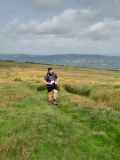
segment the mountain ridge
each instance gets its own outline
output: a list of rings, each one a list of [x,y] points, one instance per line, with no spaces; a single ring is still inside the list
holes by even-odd
[[[68,66],[81,67],[92,68],[105,69],[109,69],[120,70],[120,56],[112,56],[92,54],[68,54],[44,55],[39,55],[21,54],[0,54],[0,60],[4,60],[19,61],[25,62],[42,63],[46,64],[61,65]]]

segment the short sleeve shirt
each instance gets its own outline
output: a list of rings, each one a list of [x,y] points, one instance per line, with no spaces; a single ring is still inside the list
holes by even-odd
[[[44,80],[48,82],[55,81],[56,81],[57,77],[58,78],[56,74],[54,73],[52,74],[47,74],[44,76]]]

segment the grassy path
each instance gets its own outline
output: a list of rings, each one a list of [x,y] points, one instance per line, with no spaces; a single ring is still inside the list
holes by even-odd
[[[47,92],[44,91],[38,92],[35,87],[32,87],[26,83],[22,82],[16,82],[13,84],[2,84],[0,87],[0,160],[66,160],[119,160],[120,158],[120,152],[119,154],[120,146],[120,114],[109,109],[104,110],[93,107],[83,106],[76,102],[76,103],[71,101],[70,98],[64,90],[60,94],[60,104],[57,106],[48,106],[47,101]]]

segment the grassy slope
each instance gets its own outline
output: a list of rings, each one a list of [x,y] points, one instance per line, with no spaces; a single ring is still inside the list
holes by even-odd
[[[24,81],[13,81],[16,76],[12,70],[11,71],[12,76],[8,75],[9,73],[7,69],[12,69],[18,65],[18,70],[24,65],[12,64],[12,66],[8,65],[3,66],[1,70],[1,76],[2,74],[0,89],[0,159],[3,160],[54,160],[93,160],[97,160],[101,159],[106,160],[110,159],[119,160],[120,158],[120,152],[119,154],[120,146],[120,113],[107,108],[105,109],[100,108],[96,108],[93,102],[89,106],[89,101],[87,102],[83,98],[79,103],[79,99],[75,101],[72,96],[68,93],[62,88],[60,91],[60,103],[57,107],[53,106],[48,106],[47,101],[47,92],[45,91],[38,92],[36,88],[36,84],[33,85],[34,82]],[[7,73],[4,76],[3,70]],[[37,85],[39,85],[37,78]]]

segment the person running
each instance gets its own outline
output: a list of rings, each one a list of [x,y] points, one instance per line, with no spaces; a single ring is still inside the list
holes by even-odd
[[[58,79],[57,74],[55,74],[53,69],[52,68],[48,68],[48,72],[47,73],[44,77],[44,82],[47,87],[48,93],[48,104],[51,105],[52,104],[57,105],[58,103],[58,85],[57,87]]]

